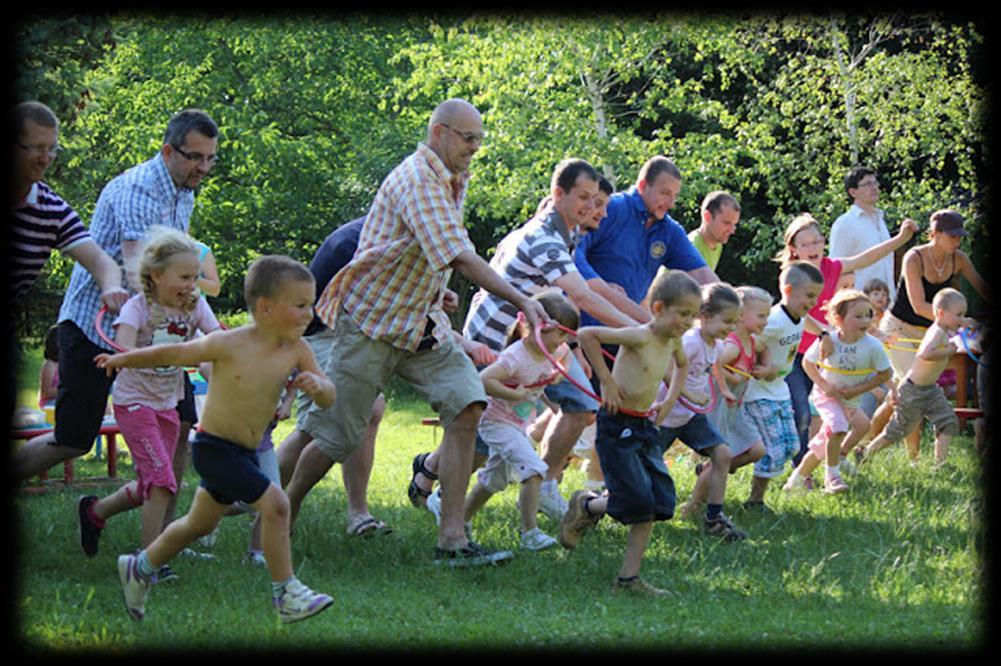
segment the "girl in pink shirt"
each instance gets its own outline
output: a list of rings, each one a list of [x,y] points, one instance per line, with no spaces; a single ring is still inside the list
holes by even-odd
[[[114,415],[134,462],[137,479],[104,498],[86,496],[77,501],[81,546],[88,557],[96,555],[98,539],[107,517],[141,506],[140,546],[147,547],[162,530],[168,502],[179,488],[171,464],[178,440],[179,420],[176,405],[183,394],[182,373],[186,371],[180,367],[124,368],[119,371],[113,386]],[[139,260],[138,274],[144,289],[125,304],[114,324],[116,344],[125,350],[189,340],[200,330],[205,333],[218,330],[220,325],[204,298],[194,291],[199,272],[198,248],[188,236],[175,230],[158,228],[151,231]],[[158,578],[173,577],[172,572],[162,571]]]

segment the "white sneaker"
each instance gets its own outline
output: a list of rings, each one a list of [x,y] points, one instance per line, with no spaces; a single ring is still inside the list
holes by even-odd
[[[533,551],[540,551],[550,547],[555,546],[558,542],[555,538],[543,532],[540,528],[537,527],[526,532],[521,532],[521,548]]]
[[[426,509],[433,514],[435,518],[436,524],[440,525],[441,521],[441,506],[440,485],[426,498]]]
[[[560,494],[555,480],[549,480],[542,483],[539,496],[539,511],[551,519],[556,520],[561,520],[568,507],[568,503]]]
[[[202,547],[210,549],[213,548],[217,540],[219,531],[219,525],[217,525],[211,532],[198,538],[198,541]]]
[[[152,584],[150,580],[146,580],[139,574],[137,566],[138,558],[134,555],[120,555],[117,562],[119,576],[122,587],[124,603],[128,612],[133,619],[140,620],[144,619],[144,603],[149,590]]]
[[[857,468],[854,462],[848,459],[843,458],[840,463],[840,469],[843,474],[847,476],[853,476],[857,473]]]
[[[282,596],[274,600],[274,604],[280,618],[285,623],[289,623],[304,619],[316,614],[333,604],[333,599],[328,595],[312,591],[297,579],[293,579],[286,587]]]
[[[782,487],[782,490],[788,492],[805,492],[808,490],[805,479],[799,476],[791,475]]]

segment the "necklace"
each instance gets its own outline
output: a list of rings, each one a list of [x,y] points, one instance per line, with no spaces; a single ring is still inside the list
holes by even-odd
[[[928,257],[929,261],[939,277],[944,276],[947,260],[947,256],[942,256],[941,265],[934,261],[934,253],[929,247]]]

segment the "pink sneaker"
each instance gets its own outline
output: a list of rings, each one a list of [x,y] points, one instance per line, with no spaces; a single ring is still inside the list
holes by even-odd
[[[842,493],[848,490],[848,486],[839,474],[833,474],[825,477],[824,492],[831,494],[837,494]]]

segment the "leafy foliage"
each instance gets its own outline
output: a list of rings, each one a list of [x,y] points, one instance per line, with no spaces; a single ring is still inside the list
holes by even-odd
[[[191,233],[213,247],[225,282],[217,309],[241,308],[241,275],[256,253],[284,252],[306,262],[332,228],[363,213],[384,176],[423,139],[430,110],[445,97],[466,97],[482,111],[488,136],[476,159],[466,208],[471,237],[486,256],[507,231],[525,221],[545,196],[554,164],[572,154],[592,161],[622,189],[630,187],[642,162],[656,153],[672,156],[686,177],[674,217],[689,229],[697,225],[700,200],[709,189],[728,189],[740,198],[742,223],[726,250],[719,272],[725,280],[774,288],[777,267],[772,261],[788,219],[809,210],[827,227],[848,205],[841,178],[854,163],[866,163],[879,171],[889,226],[908,216],[924,224],[932,211],[949,205],[970,219],[975,262],[986,266],[988,157],[984,150],[984,47],[977,24],[933,15],[730,16],[636,15],[599,21],[550,16],[476,15],[380,18],[367,16],[198,19],[126,15],[86,20],[42,19],[20,26],[15,36],[25,53],[17,82],[19,97],[48,101],[63,116],[62,143],[67,149],[49,180],[88,219],[101,188],[111,177],[156,153],[169,115],[190,105],[206,109],[221,125],[220,161],[201,188]],[[57,289],[66,280],[66,263],[55,262],[46,288]],[[457,278],[457,289],[467,299],[470,289]]]

